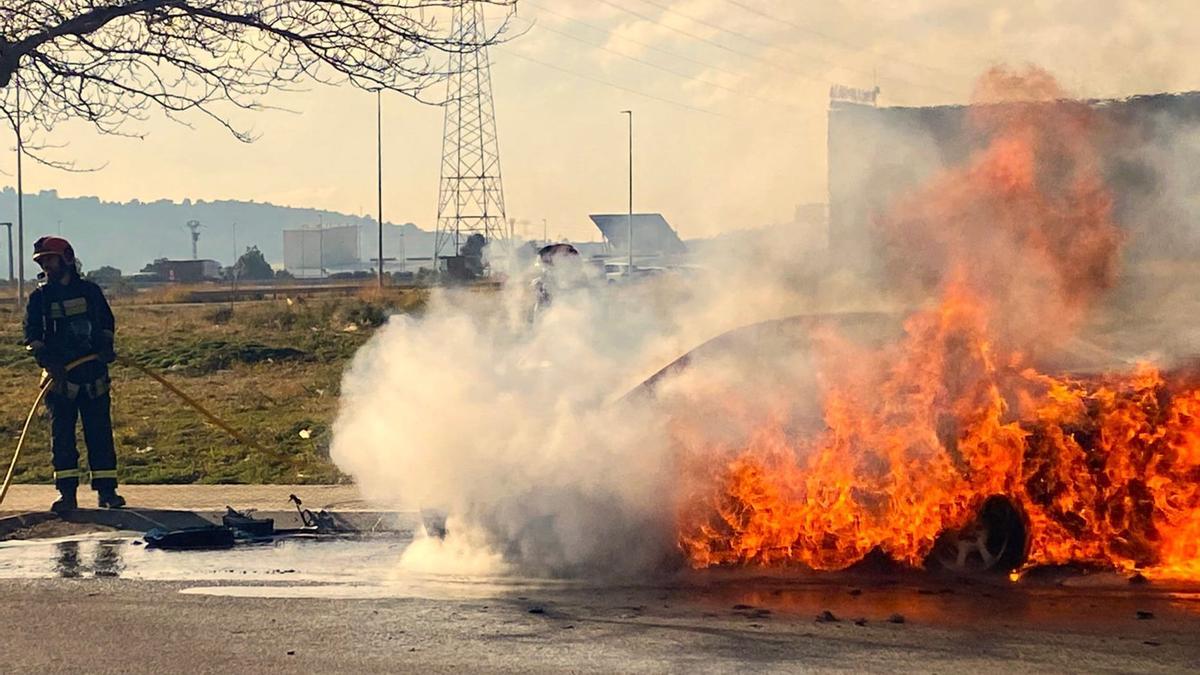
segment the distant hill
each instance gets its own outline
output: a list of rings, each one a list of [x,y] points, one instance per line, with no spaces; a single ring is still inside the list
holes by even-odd
[[[309,226],[354,225],[359,227],[363,258],[373,257],[377,230],[375,219],[318,209],[289,207],[250,201],[198,201],[108,202],[95,197],[60,197],[54,189],[24,196],[24,209],[27,255],[34,239],[45,234],[60,234],[71,241],[88,270],[109,264],[131,274],[155,258],[191,258],[191,240],[184,223],[192,219],[203,223],[198,255],[229,265],[234,257],[233,223],[237,224],[237,247],[240,252],[250,245],[258,246],[270,263],[279,264],[283,261],[282,230]],[[433,244],[433,234],[410,223],[395,225],[389,223],[385,230],[385,255],[391,257],[399,253],[399,233],[403,230],[408,257],[428,256]],[[16,221],[16,191],[6,186],[0,193],[0,221]]]

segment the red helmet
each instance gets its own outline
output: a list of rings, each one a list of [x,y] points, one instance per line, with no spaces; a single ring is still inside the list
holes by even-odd
[[[45,256],[52,255],[58,255],[63,258],[64,262],[70,264],[74,262],[75,256],[73,248],[67,240],[63,238],[55,236],[44,236],[35,241],[33,259],[36,261]]]

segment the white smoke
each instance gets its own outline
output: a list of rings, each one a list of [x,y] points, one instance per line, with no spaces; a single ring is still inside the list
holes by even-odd
[[[812,296],[796,285],[796,251],[774,247],[774,256],[762,254],[742,259],[741,267],[673,274],[630,284],[608,284],[599,274],[575,272],[589,281],[559,284],[548,307],[531,318],[534,299],[529,277],[510,280],[498,294],[453,289],[435,293],[422,317],[394,316],[356,356],[344,379],[340,413],[334,427],[333,460],[357,481],[367,499],[398,508],[442,509],[450,515],[447,543],[425,542],[413,547],[405,564],[424,568],[449,565],[474,572],[510,566],[529,575],[625,574],[657,568],[675,556],[673,522],[678,477],[669,440],[670,402],[623,396],[646,378],[698,344],[733,328],[806,310]],[[696,392],[717,382],[754,391],[757,383],[739,381],[737,366],[725,361],[709,380],[685,379]],[[671,400],[686,406],[689,396],[673,396]]]

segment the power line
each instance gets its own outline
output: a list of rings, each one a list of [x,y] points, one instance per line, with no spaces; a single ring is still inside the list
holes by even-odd
[[[866,46],[849,42],[842,38],[819,31],[809,26],[805,26],[753,7],[737,0],[724,0],[728,3],[756,15],[817,37],[838,45],[845,49],[856,52],[875,52]],[[889,56],[887,60],[897,63],[902,63],[934,72],[957,75],[970,75],[965,71],[951,70],[895,56]]]
[[[695,112],[727,119],[732,119],[727,115],[642,91],[621,85],[607,80],[552,64],[511,50],[505,50],[506,54],[567,74],[650,99],[655,100]]]
[[[743,40],[757,44],[763,44],[761,40],[752,36],[721,26],[689,14],[684,13],[653,0],[642,0],[643,2],[659,9],[665,13],[673,14],[686,19],[692,22],[733,36]],[[853,68],[818,57],[803,54],[778,47],[773,47],[782,51],[789,51],[833,68],[837,68],[861,74],[871,75],[872,73]],[[769,44],[764,46],[772,48]]]
[[[788,48],[771,46],[763,43],[760,39],[725,27],[675,10],[654,0],[641,0],[648,5],[659,8],[662,12],[685,18],[696,24],[704,26],[761,46],[800,56],[800,58],[814,60],[828,66],[849,72],[859,73],[874,78],[876,73],[858,68],[839,64],[810,54],[804,54]],[[899,77],[889,77],[895,82],[933,91],[940,91],[944,94],[956,95],[956,92],[934,84],[926,84]],[[667,28],[671,28],[660,22],[654,22]],[[607,0],[600,0],[608,4],[613,5]]]
[[[710,45],[721,50],[752,60],[760,62],[777,69],[793,73],[813,81],[830,84],[827,79],[811,75],[802,71],[786,67],[759,56],[732,48],[703,36],[665,24],[654,18],[623,6],[609,0],[597,0],[600,2],[671,31]]]
[[[667,50],[652,44],[624,36],[596,25],[568,15],[557,12],[546,7],[526,0],[522,0],[525,5],[534,7],[540,11],[583,26],[595,31],[667,56],[673,58],[689,62],[696,65],[736,77],[742,77],[746,74],[732,71],[713,64]]]
[[[742,96],[763,101],[772,105],[790,108],[800,111],[809,112],[809,110],[787,103],[769,99],[716,82],[680,72],[640,58],[620,52],[602,45],[592,43],[565,32],[539,24],[539,29],[546,30],[588,46],[614,54],[685,80],[697,82]]]

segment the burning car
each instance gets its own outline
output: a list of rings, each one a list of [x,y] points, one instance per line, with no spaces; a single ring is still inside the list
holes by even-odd
[[[919,569],[1008,572],[1034,566],[1067,564],[1192,577],[1200,566],[1200,380],[1187,369],[1163,373],[1145,364],[1128,371],[1047,375],[1015,355],[1001,355],[985,337],[981,314],[960,298],[903,320],[889,313],[803,316],[751,326],[716,338],[663,369],[630,395],[659,397],[680,404],[674,432],[685,482],[677,515],[679,547],[691,567],[748,566],[835,570],[851,567],[875,553]],[[821,372],[811,410],[784,417],[778,410],[761,414],[741,437],[725,442],[688,429],[719,413],[695,398],[691,388],[672,385],[730,354],[809,353],[805,366]],[[763,370],[742,373],[769,389],[773,364],[762,362]]]

